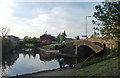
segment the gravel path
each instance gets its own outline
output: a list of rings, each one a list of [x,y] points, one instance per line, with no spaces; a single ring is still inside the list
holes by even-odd
[[[71,67],[66,67],[68,68],[64,68],[61,70],[57,69],[44,72],[39,73],[39,72],[34,74],[26,75],[29,76],[57,76],[70,72],[74,71],[74,66],[73,68]]]

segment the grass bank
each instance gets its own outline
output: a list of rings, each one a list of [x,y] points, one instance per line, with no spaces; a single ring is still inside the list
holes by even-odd
[[[28,43],[24,45],[27,47],[34,47],[34,44],[30,44]]]
[[[68,74],[64,74],[61,76],[89,76],[87,77],[92,76],[118,76],[118,72],[120,72],[120,69],[117,68],[119,68],[118,65],[118,60],[120,60],[120,58],[116,57],[112,57],[114,58],[110,58],[105,60],[98,63],[95,63],[93,64],[89,62],[88,64],[84,64],[84,67],[82,63],[80,66],[79,64],[80,68],[79,66],[74,72],[66,73]],[[82,65],[83,67],[81,67]]]
[[[49,44],[51,45],[47,45],[40,47],[44,49],[49,49],[49,48],[54,46],[57,45],[62,45],[60,44]]]

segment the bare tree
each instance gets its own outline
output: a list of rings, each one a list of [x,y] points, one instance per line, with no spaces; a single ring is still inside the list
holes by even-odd
[[[1,27],[0,30],[2,39],[3,37],[4,39],[9,32],[10,32],[10,28],[5,27]]]

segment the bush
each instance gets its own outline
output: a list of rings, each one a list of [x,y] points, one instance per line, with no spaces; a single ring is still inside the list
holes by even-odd
[[[116,48],[114,48],[110,50],[110,52],[108,56],[110,57],[117,56],[120,52],[120,47]]]
[[[26,47],[34,47],[34,45],[29,43],[25,44]]]

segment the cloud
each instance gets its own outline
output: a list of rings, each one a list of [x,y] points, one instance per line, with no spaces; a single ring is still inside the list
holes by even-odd
[[[50,6],[45,5],[42,5],[42,7],[34,4],[20,3],[20,5],[17,5],[13,0],[12,2],[4,3],[0,3],[0,11],[1,9],[0,16],[0,24],[1,26],[5,26],[10,27],[11,31],[11,33],[9,34],[15,35],[21,38],[23,38],[25,36],[29,36],[33,37],[34,36],[38,37],[44,33],[47,30],[49,34],[56,36],[61,32],[64,32],[62,31],[66,30],[68,37],[74,37],[78,35],[80,35],[80,36],[85,33],[85,16],[87,15],[91,15],[93,11],[94,10],[89,9],[85,9],[78,6],[66,5],[63,6],[60,4],[56,6],[50,4]],[[89,29],[88,31],[90,35],[92,29],[90,29],[91,25],[89,23]],[[34,8],[32,7],[32,10],[29,6],[34,6]],[[21,4],[23,5],[21,8]],[[43,6],[45,6],[48,6],[46,7]],[[28,14],[28,18],[27,16]]]
[[[14,19],[14,17],[12,15],[13,12],[12,9],[9,8],[5,6],[0,6],[0,12],[1,10],[0,15],[0,16],[2,20],[7,19]]]
[[[10,21],[16,19],[16,16],[15,18],[13,14],[14,14],[13,6],[14,8],[14,2],[15,1],[11,0],[11,2],[7,1],[9,2],[3,2],[5,1],[1,2],[0,0],[0,27],[6,26],[4,27],[10,27],[11,24]],[[8,0],[4,0],[6,1]]]
[[[32,26],[36,26],[40,28],[40,29],[45,31],[48,30],[48,32],[52,33],[50,34],[58,35],[58,33],[63,32],[65,29],[69,35],[67,36],[72,37],[74,37],[78,35],[80,35],[81,36],[84,32],[85,34],[85,15],[89,14],[88,13],[88,11],[83,9],[84,8],[74,7],[55,7],[51,9],[49,13],[45,13],[43,12],[43,14],[40,14],[36,17],[32,19],[28,20],[28,21]],[[43,10],[39,9],[41,10],[40,11],[45,11]]]
[[[14,19],[13,13],[13,9],[11,8],[14,6],[14,2],[15,1],[11,0],[11,2],[7,1],[9,2],[0,2],[0,20],[8,20],[11,19],[9,20]],[[8,0],[4,0],[6,1]]]
[[[13,35],[20,36],[21,32],[22,29],[23,31],[23,28],[16,22],[18,18],[15,16],[14,15],[15,12],[14,7],[16,7],[14,0],[11,0],[7,2],[7,0],[1,2],[0,0],[0,27],[6,27],[10,28],[10,33],[9,31],[8,35],[12,34]]]

